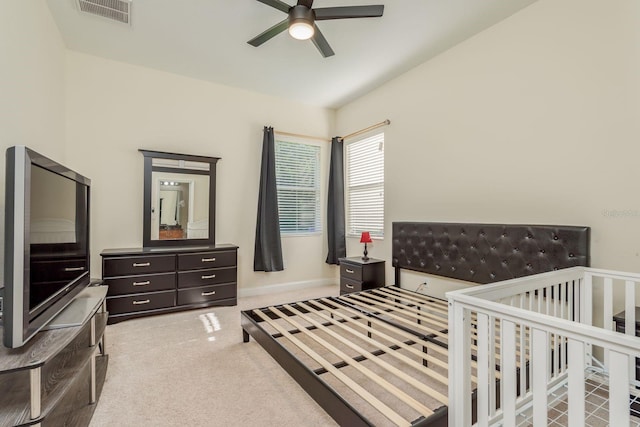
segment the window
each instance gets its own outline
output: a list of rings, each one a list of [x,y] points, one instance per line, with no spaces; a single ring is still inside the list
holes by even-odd
[[[320,209],[320,147],[315,145],[282,141],[276,141],[275,146],[276,177],[281,234],[306,234],[321,232]]]
[[[384,132],[365,139],[349,143],[346,148],[347,224],[347,236],[359,236],[362,231],[369,231],[372,237],[383,237],[384,231]]]

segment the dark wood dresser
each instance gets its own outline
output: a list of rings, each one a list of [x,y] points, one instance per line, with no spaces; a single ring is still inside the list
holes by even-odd
[[[137,317],[218,305],[237,305],[237,246],[229,244],[176,248],[140,249],[107,249],[102,252],[102,276],[105,284],[109,286],[107,301],[110,324]]]
[[[343,294],[365,290],[383,286],[385,282],[385,260],[370,258],[365,262],[360,255],[356,257],[339,258],[340,266],[340,294]]]

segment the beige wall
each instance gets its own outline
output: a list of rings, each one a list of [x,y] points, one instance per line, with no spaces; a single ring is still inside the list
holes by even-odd
[[[100,252],[103,248],[140,246],[142,238],[142,156],[136,149],[143,148],[219,156],[218,175],[217,241],[240,245],[240,287],[253,288],[266,284],[311,281],[335,277],[335,269],[323,263],[326,252],[324,236],[282,239],[287,271],[273,274],[252,272],[258,174],[263,124],[287,131],[316,135],[347,133],[389,117],[393,124],[386,128],[386,240],[373,243],[370,254],[387,260],[387,276],[391,278],[390,222],[400,220],[583,224],[592,226],[593,265],[638,271],[640,223],[636,166],[638,155],[640,81],[640,3],[633,0],[543,0],[339,110],[335,113],[240,90],[66,51],[43,0],[0,2],[0,89],[0,146],[25,144],[85,174],[93,180],[92,247],[93,275],[100,276]],[[361,253],[361,245],[354,240],[348,242],[349,256]],[[326,174],[329,145],[322,152]],[[326,178],[323,178],[323,203],[326,198]]]
[[[68,51],[67,56],[67,149],[69,162],[79,171],[92,178],[92,273],[100,274],[100,251],[107,248],[138,247],[142,244],[143,157],[138,148],[221,157],[217,167],[217,210],[216,243],[236,243],[239,247],[239,285],[241,289],[293,282],[321,282],[334,277],[334,268],[326,265],[326,239],[321,236],[283,238],[283,251],[286,267],[285,271],[276,273],[253,273],[253,256],[263,125],[272,125],[276,129],[313,135],[330,136],[335,114],[329,110],[301,105],[276,98]],[[322,143],[323,175],[328,171],[329,143]],[[326,199],[326,177],[323,177],[323,200]]]
[[[64,104],[65,70],[64,66],[65,50],[61,37],[44,0],[13,1],[0,1],[0,159],[1,167],[0,182],[0,242],[4,241],[4,225],[5,158],[4,153],[7,147],[15,145],[25,145],[60,162],[64,162],[64,125],[65,119]],[[0,244],[0,283],[3,283],[3,272],[4,246]]]
[[[386,202],[385,221],[386,239],[374,245],[371,255],[387,259],[387,277],[391,280],[391,222],[404,220],[568,224],[592,226],[592,265],[599,267],[640,271],[640,179],[638,172],[640,121],[640,2],[629,0],[606,2],[598,0],[540,0],[517,14],[337,111],[337,130],[344,133],[389,118],[393,124],[386,128],[385,188]],[[349,254],[360,252],[359,242],[349,241]]]

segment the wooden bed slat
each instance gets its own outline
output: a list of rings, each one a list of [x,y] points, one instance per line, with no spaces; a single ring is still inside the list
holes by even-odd
[[[436,308],[447,307],[447,302],[438,298],[434,297],[414,291],[409,291],[400,287],[396,286],[383,286],[385,287],[375,288],[371,290],[387,292],[407,299],[422,303],[429,306],[434,309]]]
[[[441,393],[429,387],[425,384],[407,374],[363,348],[352,342],[299,311],[288,305],[283,305],[301,318],[312,324],[342,343],[355,350],[372,362],[392,373],[419,390],[437,400],[444,405],[448,405],[448,398]],[[363,334],[363,339],[375,345],[380,349],[386,347],[386,353],[396,357],[414,368],[422,371],[423,366],[419,363],[403,355],[392,350],[381,343]],[[297,303],[302,307],[319,316],[325,318],[310,307],[302,303]],[[346,331],[351,332],[348,327],[335,321],[335,325]],[[443,384],[448,386],[448,380],[440,375],[439,381],[444,381]],[[325,316],[328,320],[330,317]]]
[[[383,292],[391,297],[404,299],[422,304],[432,312],[441,314],[440,317],[446,319],[448,313],[446,304],[436,298],[420,294],[415,294],[421,297],[411,296],[414,294],[407,294],[411,291],[402,290],[402,288],[387,286],[389,287],[384,287],[375,289],[372,291],[380,291],[379,293]]]
[[[392,343],[412,353],[421,358],[424,358],[428,361],[437,365],[444,369],[448,369],[448,364],[439,359],[433,357],[426,353],[412,347],[399,340],[392,337],[376,329],[358,322],[355,319],[341,313],[329,307],[324,306],[313,300],[309,301],[309,302],[318,308],[331,311],[333,316],[337,316],[346,321],[352,323],[369,332],[383,338]],[[421,345],[427,346],[431,343],[426,342],[420,342]],[[410,340],[417,342],[415,337],[411,337]],[[363,333],[358,335],[364,335]]]
[[[438,298],[433,297],[418,293],[419,292],[410,291],[398,286],[392,286],[394,287],[389,286],[388,289],[393,289],[399,292],[403,293],[407,295],[413,295],[411,296],[419,295],[427,300],[431,303],[438,305],[440,305],[448,309],[448,305],[447,301],[442,300]]]
[[[396,358],[411,366],[415,369],[431,377],[446,386],[448,386],[448,378],[432,370],[425,367],[420,363],[396,351],[388,346],[365,334],[357,331],[355,329],[333,319],[326,315],[303,303],[299,303],[300,306],[329,321],[336,326],[354,335],[375,345],[380,349],[391,356]],[[428,361],[446,370],[448,365],[441,360],[433,357],[414,348],[379,331],[358,322],[349,317],[327,307],[321,308],[330,311],[333,315],[346,320],[346,322],[362,328],[382,338],[391,342],[395,345],[408,351],[420,358]],[[445,401],[438,399],[441,403],[446,404],[447,399],[445,395]],[[422,382],[420,386],[425,386]]]
[[[425,406],[394,385],[359,363],[354,361],[354,359],[322,338],[310,332],[307,329],[275,307],[268,307],[272,312],[280,316],[293,326],[325,348],[339,357],[345,362],[376,383],[385,390],[416,410],[425,417],[433,414],[433,410]],[[337,339],[339,335],[334,333],[318,323],[323,330]],[[373,360],[377,360],[377,358],[363,349],[363,355],[370,354]],[[396,374],[401,371],[397,370]]]
[[[420,303],[420,305],[415,305],[415,303],[411,303],[413,306],[408,305],[401,302],[394,301],[397,299],[404,299],[400,296],[394,296],[373,290],[369,297],[370,297],[383,302],[387,302],[392,304],[395,306],[419,315],[421,317],[425,317],[428,322],[438,325],[444,329],[448,328],[447,319],[443,317],[434,315],[427,311],[428,307],[426,304]],[[377,295],[383,295],[387,297],[386,299]],[[421,308],[427,308],[424,310]]]
[[[410,340],[416,340],[416,336],[410,334],[387,323],[374,318],[368,317],[367,320],[372,323],[387,329]],[[331,304],[335,307],[349,312],[358,316],[362,316],[362,313],[346,306],[341,305],[327,298],[322,298],[319,300],[326,304]],[[427,341],[426,343],[422,341],[422,345],[433,351],[437,352],[448,358],[448,350],[440,345]],[[495,371],[495,378],[499,380],[501,375],[500,371]],[[477,364],[475,360],[471,360],[471,366],[475,368]],[[476,383],[476,376],[471,376],[472,380]]]
[[[414,340],[418,338],[414,335],[408,333],[373,317],[367,318],[367,320],[374,324],[383,327],[400,335],[408,339]],[[331,300],[326,298],[319,299],[324,303],[328,304],[332,304],[336,307],[357,315],[362,316],[362,313],[349,307],[340,305]],[[427,346],[429,349],[439,353],[445,356],[448,356],[448,353],[446,349],[436,344],[428,343]]]
[[[447,340],[447,334],[435,329],[426,327],[426,326],[418,324],[407,319],[386,311],[382,310],[382,314],[403,323],[410,325],[412,329],[422,331],[429,335],[433,335]],[[395,311],[399,310],[388,304],[383,303],[379,303],[374,300],[360,295],[354,294],[349,296],[349,300],[354,299],[359,302],[360,307],[371,309],[372,303],[374,307],[383,307]],[[368,304],[367,306],[363,306],[362,303]],[[344,299],[342,296],[340,299]]]
[[[399,426],[410,426],[411,423],[402,417],[353,380],[341,372],[325,359],[282,327],[259,310],[253,310],[253,313],[269,324],[303,351],[344,384],[357,393],[370,404],[376,408],[387,418]]]
[[[436,298],[413,292],[410,294],[406,292],[410,291],[401,292],[398,290],[402,289],[395,286],[387,286],[383,287],[371,289],[370,292],[380,294],[395,299],[400,299],[422,305],[430,310],[435,311],[439,313],[447,309],[446,305],[442,306],[443,301],[438,300]]]

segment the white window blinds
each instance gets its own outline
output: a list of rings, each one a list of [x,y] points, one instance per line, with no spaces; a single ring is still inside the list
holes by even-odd
[[[321,232],[320,205],[320,146],[283,141],[275,141],[276,176],[280,225],[281,234],[302,234]]]
[[[383,237],[384,231],[384,132],[371,137],[350,143],[346,146],[347,162],[347,235],[352,236],[360,236],[362,231],[369,231],[372,237]]]

